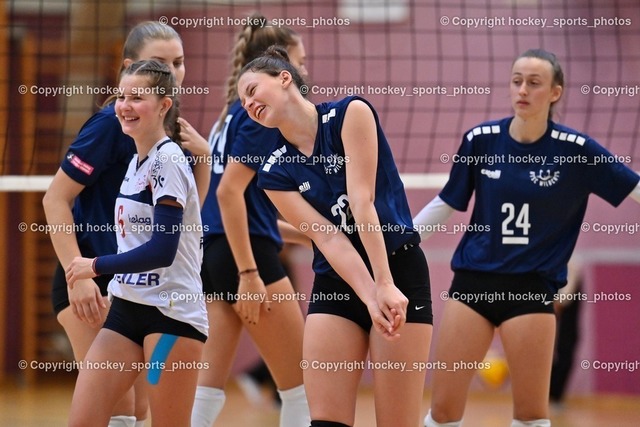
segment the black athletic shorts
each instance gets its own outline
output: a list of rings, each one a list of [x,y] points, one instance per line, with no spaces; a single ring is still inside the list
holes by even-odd
[[[536,273],[514,274],[501,274],[486,272],[459,270],[454,272],[454,277],[449,293],[449,298],[463,303],[484,317],[497,327],[503,322],[517,316],[534,313],[554,313],[553,303],[555,292],[543,277]]]
[[[195,339],[202,342],[206,341],[207,337],[190,324],[167,317],[156,306],[145,305],[114,297],[108,314],[103,327],[114,331],[124,336],[139,345],[143,347],[144,339],[147,335],[155,333],[163,333]]]
[[[232,304],[235,303],[239,284],[238,271],[229,243],[225,235],[220,235],[208,240],[205,244],[201,276],[203,284],[203,294],[208,295],[214,295],[214,300],[223,300]],[[269,238],[257,236],[249,236],[253,253],[261,279],[267,286],[286,277],[286,273],[278,255],[279,251],[278,245]]]
[[[433,319],[428,266],[423,252],[418,245],[407,245],[408,247],[399,250],[389,257],[389,265],[395,286],[408,298],[409,302],[407,310],[407,323],[418,323],[433,324]],[[366,306],[359,298],[350,286],[343,280],[324,275],[316,275],[310,299],[308,314],[318,313],[333,314],[350,320],[357,324],[369,333],[372,327],[372,321]]]
[[[51,294],[53,309],[56,316],[64,309],[70,305],[65,272],[60,263],[58,263],[55,270],[52,283],[52,294]],[[107,287],[113,275],[103,275],[93,278],[100,290],[100,291],[103,296],[107,296]]]

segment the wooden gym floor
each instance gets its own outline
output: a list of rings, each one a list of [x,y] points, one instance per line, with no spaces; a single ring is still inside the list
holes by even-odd
[[[73,387],[73,381],[65,378],[61,380],[46,382],[30,387],[22,387],[6,384],[0,386],[0,427],[66,427],[66,418],[71,399]],[[552,422],[553,427],[637,427],[640,423],[640,398],[620,396],[594,396],[590,397],[569,397],[562,411],[553,411]],[[504,392],[471,392],[465,415],[465,427],[510,427],[511,409],[510,397]],[[215,427],[242,427],[246,426],[271,427],[278,427],[278,409],[252,406],[233,382],[228,388],[227,403]],[[374,427],[375,423],[372,392],[363,386],[359,396],[356,421],[356,427]],[[429,400],[428,391],[424,398],[425,413]],[[149,420],[145,426],[152,426]]]

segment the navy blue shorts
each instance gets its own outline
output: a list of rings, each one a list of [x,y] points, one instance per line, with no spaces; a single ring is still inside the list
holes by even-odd
[[[546,280],[536,273],[514,274],[501,274],[486,272],[459,270],[454,272],[454,276],[449,293],[449,298],[462,302],[484,317],[497,327],[503,322],[517,316],[535,313],[554,313],[553,301],[556,292],[548,285]]]
[[[208,295],[214,295],[216,300],[223,300],[231,304],[235,303],[239,284],[238,271],[229,243],[225,235],[219,235],[210,239],[205,243],[201,276],[203,284],[203,294]],[[281,280],[287,276],[284,268],[279,258],[279,247],[274,241],[268,238],[259,236],[250,236],[252,250],[260,276],[266,286]]]
[[[389,257],[389,266],[395,285],[409,300],[406,322],[432,324],[433,318],[428,265],[424,254],[419,246],[415,245],[398,251]],[[359,298],[350,286],[343,280],[324,275],[316,275],[310,299],[308,314],[318,313],[333,314],[350,320],[359,325],[364,330],[369,333],[372,327],[372,321],[366,306]]]
[[[140,304],[119,298],[114,297],[108,314],[103,327],[114,331],[124,336],[139,345],[143,347],[144,339],[147,335],[155,333],[163,333],[195,339],[204,343],[207,337],[190,324],[167,317],[155,306]]]

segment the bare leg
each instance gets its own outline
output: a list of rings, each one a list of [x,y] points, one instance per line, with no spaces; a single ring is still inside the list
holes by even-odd
[[[103,328],[98,334],[84,360],[84,368],[80,370],[74,391],[69,420],[69,426],[77,427],[82,426],[106,426],[113,412],[113,408],[127,390],[131,389],[139,372],[130,368],[135,364],[143,361],[143,352],[140,346],[116,332]]]
[[[357,391],[367,353],[369,337],[367,333],[358,325],[344,318],[328,314],[317,313],[309,315],[306,320],[303,351],[303,362],[308,365],[304,372],[304,382],[312,420],[322,420],[338,422],[348,425],[354,425],[356,399]],[[322,369],[321,362],[342,362],[351,363],[351,369],[347,366],[339,367],[335,370]]]
[[[550,313],[537,313],[519,316],[506,321],[500,326],[499,330],[510,371],[514,404],[514,419],[524,421],[548,418],[548,401],[555,332],[555,316]]]
[[[164,427],[189,426],[191,422],[191,415],[198,378],[198,369],[188,368],[195,366],[201,361],[203,343],[194,339],[183,337],[178,337],[164,362],[165,366],[161,373],[159,381],[155,384],[148,384],[147,388],[154,427]],[[149,362],[157,344],[163,334],[150,334],[145,339],[144,346],[145,360]]]
[[[63,326],[71,344],[76,361],[83,361],[97,335],[101,327],[93,327],[77,318],[73,313],[71,307],[67,307],[60,312],[57,317],[58,322]],[[133,388],[125,393],[121,400],[118,401],[114,407],[111,415],[115,416],[120,415],[134,416],[134,390]],[[107,308],[103,310],[103,317],[106,317],[110,304],[107,298],[103,297]]]
[[[443,423],[458,421],[462,419],[470,383],[476,370],[463,369],[454,371],[455,364],[462,362],[472,365],[481,362],[486,354],[491,343],[494,333],[494,326],[482,316],[461,302],[453,300],[448,300],[445,305],[444,312],[435,348],[435,362],[442,365],[433,372],[433,389],[431,407],[431,415],[436,422]]]
[[[400,362],[402,367],[385,368],[374,371],[374,389],[377,427],[414,427],[419,424],[426,371],[415,369],[414,363],[424,362],[428,360],[432,329],[430,324],[408,323],[399,330],[400,338],[394,341],[385,340],[381,335],[372,330],[370,334],[371,363],[377,363]]]

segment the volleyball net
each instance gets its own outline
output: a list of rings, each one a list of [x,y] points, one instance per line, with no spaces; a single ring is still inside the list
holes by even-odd
[[[183,38],[187,70],[182,92],[182,115],[206,136],[221,110],[230,52],[235,36],[252,11],[260,11],[268,19],[259,25],[288,26],[301,35],[306,49],[310,99],[316,103],[355,94],[369,99],[376,108],[408,188],[437,188],[442,185],[463,132],[481,121],[511,115],[508,87],[511,64],[517,55],[530,48],[541,47],[557,54],[566,74],[565,91],[555,119],[588,134],[639,170],[638,137],[640,133],[640,50],[636,47],[640,32],[640,11],[635,0],[590,1],[523,0],[482,2],[399,0],[233,1],[141,1],[131,2],[8,0],[1,11],[0,61],[3,69],[0,91],[0,183],[1,191],[44,190],[81,125],[114,90],[121,59],[121,47],[129,29],[141,20],[157,20],[175,28]]]

